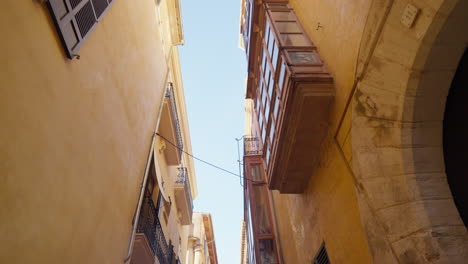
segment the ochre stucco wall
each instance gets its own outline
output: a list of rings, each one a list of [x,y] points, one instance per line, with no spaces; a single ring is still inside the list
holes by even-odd
[[[324,144],[318,168],[311,173],[311,177],[306,190],[303,194],[280,194],[276,191],[272,192],[284,261],[284,263],[310,263],[324,240],[332,263],[371,263],[371,257],[362,228],[353,177],[350,171],[351,158],[350,151],[350,113],[344,111],[353,86],[355,69],[361,39],[371,0],[350,1],[344,0],[325,1],[311,0],[291,0],[290,2],[305,29],[318,49],[319,53],[333,77],[336,91],[336,98],[331,113],[329,134]],[[343,124],[338,126],[343,115]],[[333,139],[336,133],[338,140]]]
[[[2,34],[0,61],[0,118],[2,125],[0,132],[0,217],[0,263],[121,263],[125,257],[138,190],[146,162],[162,91],[166,66],[156,21],[155,5],[153,1],[116,1],[86,41],[79,52],[81,60],[66,60],[56,31],[45,6],[34,1],[6,0],[0,12],[0,30]]]

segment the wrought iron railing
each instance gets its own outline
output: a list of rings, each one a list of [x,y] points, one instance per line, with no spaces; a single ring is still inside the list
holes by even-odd
[[[259,139],[257,137],[249,136],[244,136],[244,155],[260,155],[262,152]]]
[[[158,258],[160,264],[173,264],[174,257],[173,246],[169,242],[169,246],[164,235],[158,216],[158,209],[156,209],[152,200],[150,197],[145,197],[138,226],[137,233],[144,233],[148,241],[153,254]]]
[[[182,153],[183,146],[183,142],[182,137],[180,126],[178,115],[177,106],[175,98],[173,84],[169,82],[169,85],[167,89],[165,97],[169,100],[171,111],[171,113],[173,117],[173,124],[176,135],[176,144],[178,149],[179,157],[179,159]]]
[[[190,182],[187,168],[185,167],[180,167],[179,169],[178,167],[179,173],[177,177],[176,184],[184,185],[184,188],[187,199],[190,206],[190,215],[192,215],[193,205],[191,190]]]

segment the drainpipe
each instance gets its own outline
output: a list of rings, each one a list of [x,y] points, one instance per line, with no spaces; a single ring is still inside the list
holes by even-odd
[[[138,225],[142,204],[143,203],[146,186],[149,173],[149,169],[151,162],[152,154],[154,147],[155,139],[157,130],[159,126],[160,119],[162,114],[162,110],[165,96],[165,90],[168,88],[165,88],[162,94],[158,111],[155,128],[152,137],[151,143],[143,178],[140,187],[140,192],[138,201],[132,223],[132,231],[130,241],[128,246],[127,255],[123,262],[126,263],[130,260],[133,252],[133,246],[135,241],[135,237]],[[166,62],[167,66],[163,85],[166,87],[167,81],[169,76],[170,68],[170,63],[174,46],[181,45],[183,43],[176,43],[171,46],[169,51],[169,55]]]

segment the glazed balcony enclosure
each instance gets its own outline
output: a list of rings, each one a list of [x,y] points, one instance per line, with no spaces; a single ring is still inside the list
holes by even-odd
[[[193,204],[193,200],[192,198],[190,182],[187,168],[183,167],[178,168],[179,172],[175,182],[174,189],[174,193],[177,206],[180,216],[181,223],[184,225],[190,225],[192,222]]]
[[[244,136],[244,157],[243,161],[244,167],[244,220],[246,224],[246,232],[248,244],[247,254],[249,263],[258,264],[266,263],[277,264],[279,259],[275,224],[272,220],[272,216],[268,191],[262,157],[262,153],[258,138],[250,136]]]
[[[282,193],[302,193],[317,165],[321,146],[327,134],[328,128],[329,112],[334,96],[333,80],[320,57],[316,48],[303,29],[294,12],[286,3],[277,1],[262,1],[267,3],[258,4],[251,0],[247,0],[244,9],[244,23],[243,32],[246,50],[249,60],[249,75],[247,87],[247,98],[251,98],[255,103],[255,110],[256,120],[254,126],[259,137],[266,173],[269,188],[278,190]]]

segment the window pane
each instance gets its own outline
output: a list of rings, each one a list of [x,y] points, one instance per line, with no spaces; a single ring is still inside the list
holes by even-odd
[[[262,82],[262,86],[259,86],[258,92],[259,91],[258,97],[261,97],[259,98],[263,97],[264,89],[263,90],[264,85],[263,84],[263,80]]]
[[[286,72],[286,65],[284,62],[281,64],[281,68],[280,70],[278,84],[280,91],[282,90],[284,82],[284,80]]]
[[[281,11],[279,12],[271,12],[273,20],[278,20],[295,21],[296,19],[296,18],[293,12],[288,12],[290,11],[285,12]]]
[[[293,64],[298,63],[319,63],[319,61],[313,52],[305,52],[293,51],[295,52],[290,52],[288,53],[290,57]]]
[[[266,130],[265,125],[262,130],[261,136],[262,140],[262,143],[265,144]]]
[[[285,46],[311,46],[310,42],[307,39],[303,34],[281,34],[281,37]]]
[[[260,96],[258,96],[256,100],[256,110],[257,116],[260,110]]]
[[[270,130],[269,139],[270,137],[270,143],[271,141],[273,145],[273,141],[275,133],[275,124],[272,119]]]
[[[247,21],[246,21],[248,25],[247,28],[248,29],[246,34],[249,35],[251,30],[251,6],[250,2],[246,1],[247,3],[247,10],[246,8],[247,12]]]
[[[270,105],[268,101],[265,106],[265,123],[268,123],[270,111]]]
[[[269,22],[267,21],[266,20],[266,25],[264,35],[265,33],[264,37],[265,43],[268,43],[268,41],[270,30]]]
[[[262,184],[263,185],[252,185],[253,192],[255,199],[255,208],[257,231],[261,235],[266,234],[271,234],[272,231],[270,222],[268,206],[268,199],[266,185]]]
[[[263,78],[260,77],[258,89],[260,90],[258,91],[262,91],[264,85],[263,82]]]
[[[266,70],[264,74],[265,80],[266,81],[265,85],[268,85],[268,83],[270,76],[270,68],[268,63],[266,66],[266,67],[265,71]]]
[[[268,88],[268,92],[269,98],[272,98],[272,94],[274,85],[273,73],[270,77],[269,85]]]
[[[280,33],[302,33],[302,31],[296,22],[276,22],[277,29],[278,29]]]
[[[251,210],[250,203],[248,200],[247,205],[247,219],[246,228],[248,244],[249,257],[252,262],[250,263],[256,263],[255,260],[255,246],[254,241],[253,226]]]
[[[261,113],[259,113],[259,126],[262,127],[263,123],[263,114]]]
[[[274,243],[272,239],[260,239],[259,241],[260,261],[263,264],[270,264],[277,263],[277,259],[276,256]]]
[[[276,104],[274,106],[274,112],[273,110],[274,119],[277,120],[279,107],[280,103],[279,97],[277,95]]]
[[[271,54],[272,56],[273,47],[275,43],[275,40],[273,36],[272,36],[269,41],[268,44],[268,49],[270,56],[271,57],[272,57]]]
[[[270,150],[271,149],[267,148],[266,153],[266,164],[268,165],[270,160],[270,156],[271,152],[270,154]]]
[[[279,52],[277,44],[275,42],[273,49],[272,57],[273,71],[275,72],[277,67],[278,55]]]
[[[265,72],[266,64],[266,57],[267,59],[266,55],[266,51],[264,50],[262,58],[262,62],[261,66],[264,73]]]
[[[251,167],[251,179],[254,181],[262,181],[261,166],[260,164],[253,164]]]
[[[272,98],[270,102],[271,109],[274,109],[276,104],[276,101],[278,101],[274,98]]]
[[[262,84],[261,89],[263,93],[264,93],[268,92],[266,90],[266,86],[263,79],[262,80]]]

